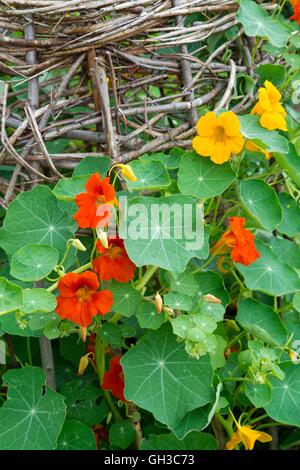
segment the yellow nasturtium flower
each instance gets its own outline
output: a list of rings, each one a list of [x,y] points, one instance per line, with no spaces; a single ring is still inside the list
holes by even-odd
[[[270,81],[266,80],[264,83],[264,87],[259,88],[258,95],[259,93],[259,98],[258,102],[254,107],[250,113],[260,116],[260,122],[261,126],[271,131],[277,129],[287,131],[286,118],[286,112],[280,102],[281,98],[281,95],[279,91]]]
[[[192,145],[195,151],[200,155],[204,157],[209,157],[215,164],[221,164],[229,160],[231,155],[240,153],[243,147],[244,140],[240,128],[240,123],[238,117],[231,111],[222,113],[218,116],[213,112],[209,112],[200,118],[196,126],[198,134],[193,140]]]
[[[271,159],[272,155],[267,151],[253,142],[252,141],[248,141],[246,145],[246,149],[250,151],[257,152],[264,154],[264,155],[267,160]]]
[[[237,445],[242,442],[246,450],[253,450],[256,440],[263,443],[272,441],[272,436],[266,433],[252,429],[252,426],[242,426],[239,419],[238,423],[232,414],[234,420],[237,427],[237,431],[232,434],[230,441],[227,442],[226,447],[227,450],[234,450]]]

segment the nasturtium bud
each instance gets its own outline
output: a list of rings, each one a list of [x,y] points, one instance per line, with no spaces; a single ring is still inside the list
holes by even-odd
[[[71,241],[71,245],[77,250],[82,251],[86,251],[86,248],[79,239],[72,239]]]
[[[99,228],[98,230],[97,228],[97,236],[101,243],[105,249],[108,249],[108,239],[107,232]]]
[[[138,181],[138,180],[135,174],[132,169],[129,165],[121,164],[117,164],[113,166],[112,169],[116,168],[120,168],[120,171],[123,177],[128,180],[134,182]]]
[[[84,373],[90,361],[95,359],[94,353],[93,352],[89,352],[80,358],[79,366],[78,368],[77,375],[80,376]]]

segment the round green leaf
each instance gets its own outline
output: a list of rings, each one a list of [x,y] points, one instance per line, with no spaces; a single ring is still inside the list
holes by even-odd
[[[270,247],[269,247],[257,239],[255,243],[260,256],[260,258],[250,265],[246,266],[236,263],[237,268],[241,272],[245,279],[246,284],[249,289],[263,292],[270,295],[279,296],[297,291],[300,287],[300,282],[297,273],[289,266],[281,261],[273,252]]]
[[[117,325],[113,323],[104,323],[101,328],[100,333],[101,336],[105,344],[109,344],[113,347],[120,347],[122,342],[122,331],[119,325]]]
[[[41,288],[35,288],[31,289],[24,289],[23,292],[24,302],[20,310],[25,313],[38,313],[51,312],[55,309],[56,305],[56,297],[45,289]]]
[[[90,427],[83,423],[79,421],[75,420],[66,420],[64,424],[61,432],[58,438],[57,446],[56,450],[96,450],[96,440],[93,432]]]
[[[275,378],[271,377],[270,380],[272,387],[272,401],[264,408],[270,417],[276,421],[283,423],[300,427],[300,365],[289,362],[280,365],[281,368],[285,375],[285,379],[281,381]]]
[[[277,225],[281,222],[282,215],[281,208],[274,189],[264,182],[264,181],[256,179],[251,179],[247,180],[241,181],[240,186],[240,194],[241,200],[245,208],[260,226],[265,228],[266,230],[273,231]]]
[[[85,192],[85,186],[89,177],[88,175],[79,176],[70,178],[63,178],[58,181],[53,190],[54,195],[61,201],[73,201],[76,195],[80,193]]]
[[[186,295],[181,294],[177,292],[171,292],[165,295],[164,296],[164,304],[171,308],[184,311],[190,311],[193,306],[194,302],[193,298],[190,297]]]
[[[199,156],[196,152],[186,152],[182,158],[178,174],[178,186],[182,194],[190,195],[202,199],[210,198],[223,193],[236,178],[236,175],[233,171],[229,163],[218,165],[212,162],[207,158]]]
[[[159,329],[162,324],[166,321],[166,317],[164,312],[158,313],[156,309],[155,305],[149,302],[143,302],[141,306],[137,310],[136,317],[141,328],[145,328],[155,330]]]
[[[88,425],[92,425],[101,423],[107,414],[109,412],[105,401],[103,399],[98,405],[96,402],[97,398],[102,395],[100,388],[97,388],[90,383],[83,379],[68,382],[60,389],[60,393],[65,397],[65,402],[67,406],[67,415],[68,419],[72,419],[78,420]]]
[[[132,182],[127,180],[127,185],[129,190],[157,190],[161,189],[166,188],[170,185],[171,181],[165,166],[162,162],[158,161],[151,161],[135,160],[129,164],[137,178],[138,182]]]
[[[177,439],[173,433],[158,435],[151,435],[146,439],[143,440],[141,444],[141,449],[144,450],[211,450],[217,450],[217,443],[215,439],[211,434],[193,431],[189,434],[182,440]]]
[[[272,237],[270,245],[273,251],[278,257],[283,262],[293,267],[293,268],[300,269],[300,249],[298,245],[292,241],[285,239],[277,237]]]
[[[291,180],[295,182],[297,186],[300,186],[300,159],[295,147],[291,143],[287,152],[278,151],[278,152],[273,154],[277,162],[282,169],[282,170],[286,172],[291,179]]]
[[[245,115],[239,117],[241,125],[241,131],[245,138],[255,142],[269,152],[281,152],[282,154],[286,154],[289,152],[289,148],[287,140],[276,131],[271,131],[262,127],[259,122],[259,117],[254,115]]]
[[[212,403],[196,409],[186,414],[178,426],[172,430],[176,437],[180,440],[184,438],[192,431],[200,431],[206,428],[210,423],[215,413],[218,406],[219,401],[221,392],[223,387],[222,383],[218,383],[215,394]]]
[[[42,330],[34,331],[29,327],[29,319],[26,315],[21,321],[17,321],[16,314],[14,313],[4,314],[0,319],[0,326],[2,330],[9,334],[17,336],[26,337],[38,337],[42,336]]]
[[[110,289],[113,295],[114,305],[113,303],[112,309],[113,311],[126,317],[130,317],[134,315],[142,300],[140,293],[129,284],[124,283],[120,283],[113,281],[110,287]]]
[[[245,329],[251,333],[253,337],[261,340],[273,346],[281,346],[285,344],[287,340],[287,332],[278,315],[271,307],[251,299],[245,299],[240,302],[238,306],[238,313],[236,319]]]
[[[256,68],[256,72],[258,75],[261,83],[264,83],[266,79],[267,80],[271,81],[275,86],[277,86],[284,82],[286,74],[286,68],[284,65],[276,64],[261,64]]]
[[[299,233],[300,233],[300,209],[296,201],[288,194],[283,192],[278,194],[278,198],[281,205],[282,211],[282,220],[277,228],[280,233],[293,237]]]
[[[36,186],[34,189],[20,194],[10,205],[7,211],[3,226],[0,230],[0,246],[9,254],[15,253],[19,248],[29,244],[39,244],[50,245],[62,252],[65,252],[67,240],[74,237],[74,232],[76,228],[76,222],[69,217],[67,213],[61,210],[57,200],[50,189],[46,186]]]
[[[195,199],[180,195],[161,197],[162,198],[142,197],[134,198],[128,202],[128,215],[120,228],[120,235],[124,240],[127,253],[131,260],[139,267],[148,264],[164,268],[170,271],[179,273],[184,271],[189,260],[194,257],[201,258],[207,258],[209,251],[209,231],[204,225],[201,219],[200,209]]]
[[[106,175],[111,163],[111,159],[105,156],[99,157],[89,156],[81,160],[76,167],[73,172],[73,177],[78,176],[87,175],[91,175],[95,173],[99,173],[102,177],[106,176]]]
[[[185,273],[182,273],[177,276],[173,276],[171,275],[170,285],[172,290],[191,297],[195,296],[198,293],[199,287],[197,280],[196,280],[194,275],[191,273],[183,272]]]
[[[139,159],[141,161],[159,161],[163,163],[167,169],[177,169],[179,166],[182,155],[187,151],[181,148],[173,147],[168,154],[164,154],[163,152],[160,152],[152,154],[146,154],[142,155]]]
[[[127,448],[135,441],[136,437],[136,433],[135,429],[130,421],[126,420],[127,421],[118,422],[111,425],[109,432],[109,440],[111,445],[118,448],[123,449]]]
[[[271,402],[272,396],[272,389],[269,384],[256,384],[246,383],[245,386],[245,393],[246,395],[256,408],[259,408],[264,407],[269,403]]]
[[[25,318],[28,323],[29,328],[34,331],[38,330],[42,330],[47,327],[47,328],[52,327],[53,327],[55,324],[57,328],[60,322],[61,322],[61,318],[54,312],[49,312],[45,313],[34,313],[27,316]],[[60,335],[58,335],[54,337],[58,337]]]
[[[14,253],[11,260],[11,275],[17,279],[27,282],[38,281],[48,276],[57,264],[59,259],[59,253],[56,248],[48,245],[40,245],[28,245],[24,246]]]
[[[237,19],[241,22],[247,35],[251,37],[266,37],[273,46],[280,48],[286,45],[289,36],[289,32],[278,20],[274,18],[259,5],[255,1],[249,0],[240,0],[240,8],[237,15]]]
[[[1,276],[0,281],[0,316],[8,312],[11,312],[20,308],[23,303],[23,293],[21,287],[18,286],[10,282],[5,278]]]
[[[125,397],[142,408],[152,412],[155,418],[169,427],[174,427],[178,425],[185,414],[194,409],[211,402],[212,367],[208,356],[197,359],[192,358],[185,352],[183,343],[178,344],[170,326],[165,324],[159,330],[148,333],[139,340],[136,346],[129,350],[121,359],[125,377]],[[174,406],[174,391],[176,391],[176,406]]]
[[[24,367],[26,368],[10,370],[4,374],[3,379],[4,383],[8,386],[8,400],[4,403],[0,409],[0,450],[51,450],[55,448],[57,438],[62,428],[66,413],[63,397],[45,385],[45,374],[42,368],[34,367]]]
[[[198,295],[201,296],[207,294],[211,294],[215,296],[220,299],[225,307],[229,303],[230,299],[229,295],[224,285],[223,280],[217,273],[210,271],[204,271],[206,272],[194,274],[194,277],[197,281],[199,285]]]

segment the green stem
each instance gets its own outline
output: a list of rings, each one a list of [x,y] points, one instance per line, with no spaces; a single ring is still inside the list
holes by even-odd
[[[233,268],[231,271],[231,272],[233,276],[236,280],[240,286],[242,290],[242,291],[246,289],[245,288],[237,274],[235,272]]]
[[[30,343],[30,337],[28,337],[26,338],[27,350],[29,365],[31,366],[33,365],[32,358]]]
[[[97,332],[96,336],[95,347],[95,355],[97,371],[100,384],[100,386],[102,386],[103,378],[105,370],[105,347],[101,337]]]
[[[232,422],[232,420],[231,419],[226,420],[221,414],[217,413],[215,415],[216,419],[220,422],[226,431],[229,437],[230,439],[233,433]]]
[[[102,386],[103,378],[105,371],[105,347],[101,337],[99,333],[96,334],[95,349],[95,355],[96,365],[100,386]],[[109,407],[116,421],[122,421],[123,419],[116,407],[108,390],[103,390],[103,393]]]
[[[80,273],[88,269],[92,266],[90,262],[89,262],[73,271],[71,272],[74,273]],[[59,281],[53,284],[49,287],[47,289],[48,292],[50,292],[54,291],[57,287]]]
[[[136,284],[135,288],[140,291],[140,290],[144,289],[143,288],[148,282],[155,273],[157,271],[158,267],[156,266],[148,266],[147,270],[146,271],[141,280]]]
[[[256,418],[252,419],[251,420],[251,425],[268,417],[268,414],[264,414]]]
[[[96,249],[97,244],[98,240],[97,236],[96,239],[94,234],[94,242],[90,257],[90,262],[92,263]],[[95,230],[94,233],[95,235]]]
[[[61,261],[57,266],[57,270],[58,270],[62,267],[68,256],[70,250],[72,246],[72,245],[68,240],[67,245],[67,247],[65,252]]]

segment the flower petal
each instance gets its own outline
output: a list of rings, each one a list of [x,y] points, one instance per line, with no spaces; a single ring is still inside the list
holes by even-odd
[[[261,126],[269,130],[273,130],[278,129],[285,131],[287,131],[287,127],[285,118],[282,114],[278,113],[271,112],[269,113],[265,113],[261,116],[260,121]]]
[[[221,114],[218,118],[217,125],[223,127],[225,131],[225,135],[231,137],[240,136],[240,128],[241,130],[240,122],[237,116],[232,111],[228,111]]]
[[[217,164],[222,164],[229,160],[229,159],[231,155],[231,151],[230,146],[223,142],[218,142],[213,146],[213,150],[210,157],[213,162]]]
[[[210,156],[213,151],[214,146],[214,142],[212,138],[196,136],[193,140],[192,143],[193,149],[200,155],[206,157]]]
[[[270,81],[266,80],[264,83],[264,85],[272,101],[278,101],[278,103],[281,99],[281,94],[279,91]]]
[[[217,123],[217,117],[215,113],[213,112],[208,112],[208,113],[200,118],[196,126],[197,131],[200,137],[208,137],[212,136],[215,130]]]

